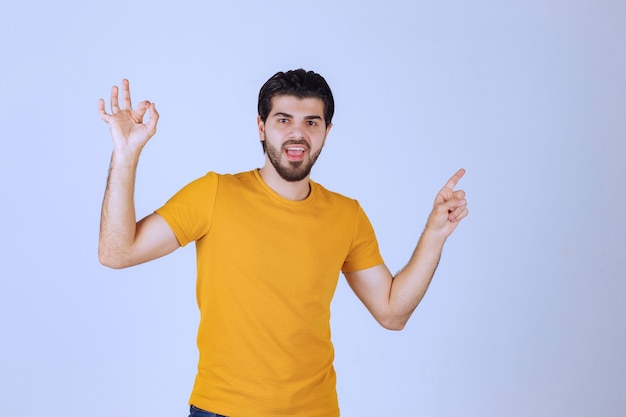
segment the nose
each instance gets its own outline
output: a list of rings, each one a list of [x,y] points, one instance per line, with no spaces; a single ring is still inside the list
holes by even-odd
[[[289,132],[289,137],[290,139],[299,140],[304,138],[305,134],[304,135],[304,130],[300,125],[294,124]]]

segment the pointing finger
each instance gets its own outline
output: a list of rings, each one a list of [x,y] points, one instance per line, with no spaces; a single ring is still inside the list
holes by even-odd
[[[159,117],[159,115],[156,109],[155,103],[151,103],[145,108],[149,108],[150,114],[149,120],[146,124],[146,126],[151,135],[154,135],[156,132],[156,128]]]
[[[137,107],[135,110],[136,115],[137,114],[138,118],[137,122],[139,123],[142,122],[144,116],[147,110],[150,108],[151,104],[150,102],[146,100],[147,101],[142,101]]]
[[[458,182],[463,176],[465,173],[465,169],[461,168],[451,177],[443,188],[443,189],[447,189],[452,190],[454,189]]]

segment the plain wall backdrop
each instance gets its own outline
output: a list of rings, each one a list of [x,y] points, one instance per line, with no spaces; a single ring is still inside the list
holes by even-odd
[[[158,133],[145,148],[138,170],[136,200],[138,217],[152,212],[183,185],[209,171],[236,172],[262,166],[263,157],[256,130],[256,99],[261,84],[277,71],[302,67],[322,73],[334,91],[337,108],[332,131],[312,176],[328,188],[359,199],[375,227],[387,265],[396,272],[408,261],[438,190],[460,166],[468,171],[458,186],[467,191],[470,215],[449,239],[430,290],[405,329],[398,333],[380,328],[341,278],[332,308],[341,416],[626,416],[626,282],[626,194],[623,180],[626,131],[626,2],[617,0],[441,1],[117,1],[26,1],[5,3],[0,14],[0,139],[0,177],[2,232],[0,299],[0,416],[185,416],[197,361],[194,245],[157,261],[122,271],[108,270],[97,261],[99,214],[112,146],[107,125],[98,118],[97,99],[109,99],[110,87],[129,77],[134,101],[153,100],[161,115]]]

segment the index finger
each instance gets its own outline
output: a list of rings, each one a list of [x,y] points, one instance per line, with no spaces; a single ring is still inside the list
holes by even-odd
[[[458,182],[463,176],[465,173],[465,169],[461,168],[451,177],[443,188],[447,188],[451,190],[453,190],[456,186]]]

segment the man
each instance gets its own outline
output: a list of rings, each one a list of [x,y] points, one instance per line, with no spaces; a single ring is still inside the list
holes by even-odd
[[[382,261],[373,229],[357,201],[329,191],[310,179],[310,171],[322,149],[332,125],[334,102],[330,88],[319,74],[302,70],[275,73],[260,90],[257,125],[266,160],[261,169],[232,175],[221,175],[211,172],[184,187],[162,207],[137,223],[133,203],[135,171],[141,150],[156,131],[159,116],[154,104],[145,100],[132,110],[128,80],[123,81],[121,106],[118,101],[118,87],[112,87],[111,114],[106,113],[104,99],[99,102],[100,117],[110,125],[114,147],[102,211],[99,258],[106,267],[123,268],[161,257],[192,241],[197,244],[197,299],[201,315],[198,334],[199,360],[198,372],[190,401],[192,416],[290,416],[335,417],[339,415],[329,323],[331,301],[341,270],[351,287],[382,327],[400,331],[426,292],[437,266],[445,240],[468,213],[464,191],[453,191],[465,170],[459,170],[436,196],[434,207],[412,256],[406,267],[394,277]],[[142,121],[149,112],[149,121]]]

